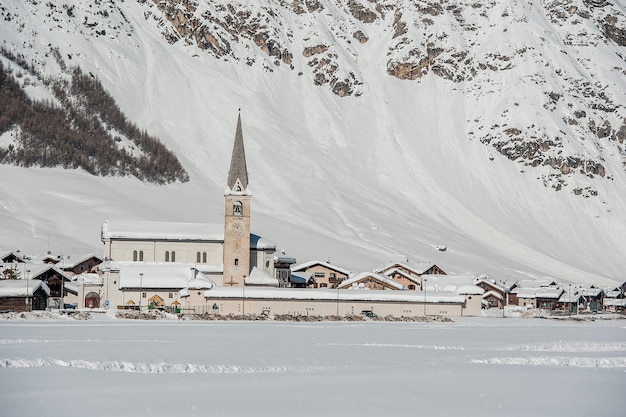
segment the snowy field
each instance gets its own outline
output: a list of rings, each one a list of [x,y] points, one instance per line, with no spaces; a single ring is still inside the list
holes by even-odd
[[[148,416],[420,416],[626,416],[626,320],[566,321],[535,319],[460,318],[453,323],[328,322],[314,323],[258,322],[135,321],[103,317],[89,321],[61,320],[0,320],[0,409],[5,416]]]

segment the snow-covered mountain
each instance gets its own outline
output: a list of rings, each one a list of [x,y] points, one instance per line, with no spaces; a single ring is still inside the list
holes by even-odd
[[[7,0],[0,5],[2,47],[39,71],[35,76],[5,55],[0,57],[5,67],[10,66],[32,98],[55,101],[42,79],[63,76],[62,64],[80,67],[98,78],[130,120],[162,140],[182,161],[191,181],[163,186],[148,185],[130,177],[95,177],[80,171],[0,166],[0,247],[28,252],[100,250],[99,227],[106,218],[222,222],[224,190],[237,113],[241,109],[253,200],[253,230],[273,241],[299,260],[325,259],[354,271],[368,270],[401,259],[434,261],[448,272],[486,274],[498,279],[542,277],[607,285],[626,279],[626,5],[621,1],[583,0],[514,0],[510,1],[308,0],[214,1],[184,0],[68,1],[61,4],[32,0]],[[11,131],[0,135],[0,146],[16,145]]]

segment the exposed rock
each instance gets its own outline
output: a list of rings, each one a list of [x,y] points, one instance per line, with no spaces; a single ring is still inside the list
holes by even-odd
[[[353,33],[353,38],[357,39],[361,44],[365,43],[370,39],[360,30],[357,31]]]
[[[323,53],[327,51],[329,47],[328,45],[321,44],[316,46],[308,47],[304,48],[302,55],[306,57],[310,57],[310,56]]]
[[[355,0],[349,0],[347,4],[348,8],[350,12],[354,17],[362,22],[367,23],[372,23],[377,19],[378,15],[373,11],[367,8],[360,4]]]

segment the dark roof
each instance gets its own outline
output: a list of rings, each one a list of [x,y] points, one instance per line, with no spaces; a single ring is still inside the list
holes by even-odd
[[[227,185],[232,191],[238,178],[244,190],[247,189],[248,183],[248,174],[247,170],[244,145],[241,123],[241,114],[238,115],[237,125],[230,166]]]

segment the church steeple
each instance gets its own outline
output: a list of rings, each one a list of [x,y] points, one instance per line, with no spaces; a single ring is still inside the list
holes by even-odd
[[[246,277],[250,274],[251,267],[250,246],[251,194],[248,189],[248,178],[241,123],[241,116],[239,113],[225,196],[225,209],[223,255],[223,285],[232,286],[244,286]]]
[[[239,112],[235,137],[231,159],[231,162],[228,177],[227,186],[230,191],[239,192],[245,191],[248,186],[248,175],[246,163],[245,153],[241,123],[241,115]]]

